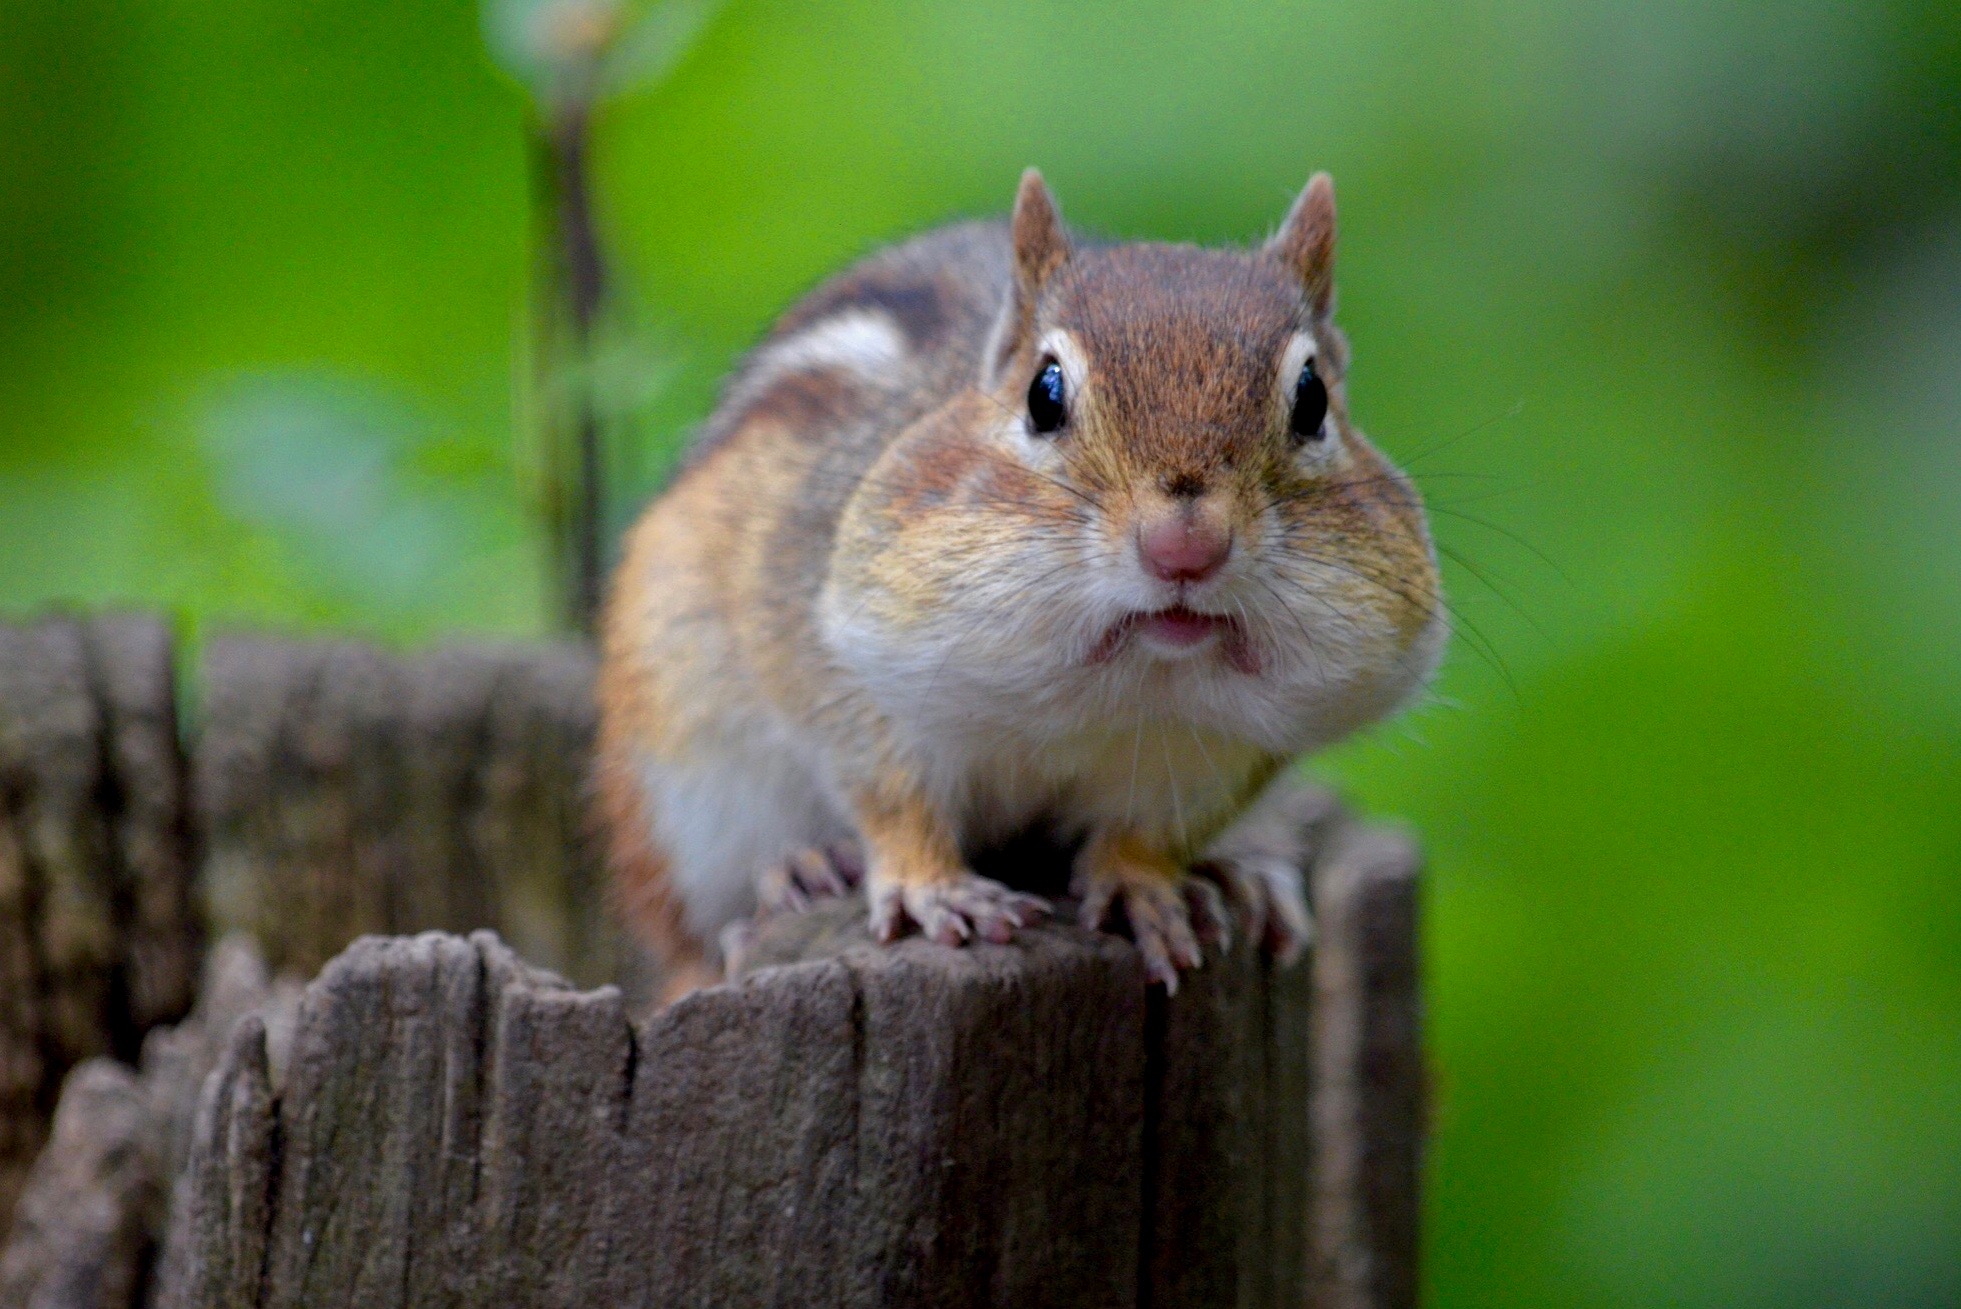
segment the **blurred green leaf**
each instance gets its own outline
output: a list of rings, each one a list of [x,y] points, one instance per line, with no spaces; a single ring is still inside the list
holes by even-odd
[[[234,519],[281,541],[313,585],[350,603],[401,613],[441,610],[454,600],[445,590],[456,584],[459,565],[496,557],[522,532],[509,482],[491,476],[432,478],[418,471],[418,462],[445,443],[441,431],[427,419],[372,387],[312,373],[244,377],[216,390],[198,423],[218,502]]]

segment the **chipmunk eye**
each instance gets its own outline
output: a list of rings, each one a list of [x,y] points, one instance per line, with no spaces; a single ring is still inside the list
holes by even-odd
[[[1062,371],[1058,363],[1051,361],[1041,368],[1031,383],[1027,399],[1031,422],[1035,432],[1045,434],[1055,432],[1067,422],[1066,392]]]
[[[1297,382],[1291,416],[1290,427],[1298,444],[1321,439],[1325,436],[1323,428],[1328,406],[1328,395],[1324,384],[1316,373],[1314,361],[1310,359],[1304,366]]]

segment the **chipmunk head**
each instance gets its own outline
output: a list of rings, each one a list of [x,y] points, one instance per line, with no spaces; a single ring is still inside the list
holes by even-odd
[[[1011,226],[1016,280],[987,359],[989,393],[1017,412],[1008,435],[1031,470],[1052,479],[1094,545],[1099,564],[1084,581],[1109,619],[1086,644],[1085,659],[1213,660],[1242,677],[1310,675],[1315,667],[1411,686],[1430,670],[1441,631],[1438,581],[1422,509],[1413,487],[1350,425],[1345,390],[1347,344],[1333,324],[1335,213],[1332,179],[1316,174],[1268,243],[1251,252],[1146,244],[1074,247],[1039,173],[1023,177]]]
[[[1011,222],[1013,281],[981,363],[982,456],[952,456],[953,439],[921,434],[917,456],[895,450],[900,480],[914,483],[959,464],[965,489],[942,506],[938,533],[915,533],[904,585],[921,598],[915,635],[936,632],[950,649],[936,664],[938,686],[969,664],[1039,687],[1094,687],[1106,707],[1144,692],[1164,707],[1280,735],[1275,748],[1309,748],[1389,710],[1430,674],[1443,641],[1438,576],[1418,494],[1348,421],[1346,343],[1333,324],[1335,216],[1332,181],[1317,174],[1269,241],[1251,252],[1153,244],[1075,244],[1038,173],[1024,175]]]

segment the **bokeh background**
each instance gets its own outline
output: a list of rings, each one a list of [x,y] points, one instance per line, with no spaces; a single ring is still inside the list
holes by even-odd
[[[1924,1306],[1961,1304],[1961,7],[1948,0],[1588,0],[1354,4],[944,1],[774,4],[733,0],[661,81],[610,103],[596,130],[599,211],[620,287],[606,371],[616,526],[653,487],[734,355],[798,292],[868,247],[951,217],[1005,210],[1020,168],[1040,164],[1074,223],[1109,235],[1242,242],[1268,231],[1312,168],[1340,182],[1342,317],[1356,347],[1352,392],[1363,425],[1419,476],[1433,505],[1461,633],[1432,704],[1319,763],[1367,806],[1415,822],[1433,854],[1426,923],[1437,1104],[1426,1237],[1430,1302],[1444,1306]],[[221,625],[333,628],[415,643],[458,631],[536,633],[550,621],[521,393],[529,228],[524,91],[492,61],[474,0],[0,0],[0,613],[107,603],[167,609],[192,639]]]

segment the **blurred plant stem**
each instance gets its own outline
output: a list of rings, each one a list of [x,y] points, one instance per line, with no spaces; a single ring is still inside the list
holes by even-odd
[[[679,58],[714,7],[709,0],[665,0],[650,7],[624,0],[485,0],[485,36],[494,55],[528,90],[532,107],[529,122],[533,212],[530,350],[518,383],[530,402],[520,406],[520,421],[533,445],[536,501],[547,541],[558,620],[565,629],[591,635],[599,608],[605,575],[608,448],[620,407],[600,394],[615,292],[594,212],[591,173],[592,128],[597,112],[609,97],[656,82]]]
[[[536,445],[541,462],[540,505],[552,559],[552,574],[559,621],[566,630],[592,634],[603,586],[604,430],[594,383],[595,342],[607,293],[607,263],[594,222],[589,173],[592,104],[584,99],[553,103],[534,113],[530,127],[534,216],[531,369]]]

